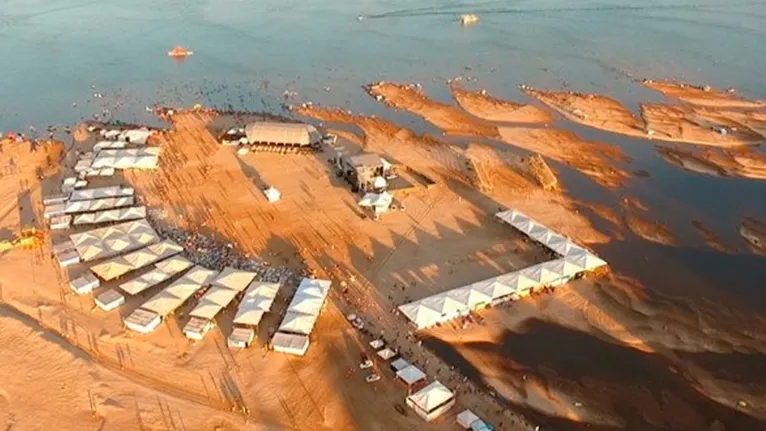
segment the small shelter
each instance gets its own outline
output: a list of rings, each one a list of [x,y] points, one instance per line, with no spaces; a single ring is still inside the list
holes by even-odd
[[[279,201],[281,197],[281,193],[277,189],[272,186],[264,190],[264,194],[269,202],[272,203]]]
[[[247,348],[253,341],[255,336],[255,332],[253,328],[247,327],[235,327],[227,338],[227,345],[231,348]]]
[[[283,332],[277,332],[273,337],[271,341],[271,346],[274,351],[301,356],[305,355],[309,346],[309,337],[305,335],[295,334]]]
[[[466,409],[458,414],[456,418],[456,422],[465,429],[470,429],[473,423],[480,420],[480,418],[470,410]]]
[[[70,287],[76,294],[81,295],[88,294],[101,285],[99,281],[92,273],[88,273],[80,277],[70,281]]]
[[[399,371],[408,367],[411,365],[409,362],[402,358],[395,359],[397,360],[392,361],[390,365],[392,369],[395,373],[398,373]]]
[[[262,145],[292,147],[303,147],[311,145],[313,142],[318,141],[316,130],[311,126],[306,124],[267,122],[253,122],[245,126],[245,134],[249,143],[253,145]],[[316,141],[312,141],[312,135],[315,140]]]
[[[396,374],[397,379],[405,384],[410,389],[420,384],[425,382],[427,377],[425,373],[414,365],[410,365],[403,369],[399,370]]]
[[[454,393],[445,386],[440,381],[435,381],[413,394],[409,395],[406,399],[406,404],[417,413],[420,417],[429,422],[440,416],[450,409],[456,403]]]
[[[397,354],[395,351],[388,347],[378,351],[377,354],[380,358],[387,361],[388,360],[392,358]]]
[[[125,326],[129,329],[142,334],[148,334],[154,331],[158,327],[162,320],[162,317],[156,312],[139,308],[135,310],[128,316],[124,320]]]
[[[95,304],[102,310],[106,312],[111,311],[119,307],[125,303],[125,296],[116,290],[112,289],[107,289],[96,297],[94,300]]]

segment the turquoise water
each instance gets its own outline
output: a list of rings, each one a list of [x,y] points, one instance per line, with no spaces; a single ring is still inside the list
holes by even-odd
[[[766,99],[766,1],[708,0],[520,0],[516,1],[308,0],[121,0],[3,0],[0,4],[0,131],[70,124],[106,110],[116,119],[134,122],[155,121],[144,107],[154,104],[203,103],[253,110],[280,111],[285,89],[299,93],[293,103],[309,100],[387,117],[422,132],[432,129],[411,115],[391,112],[365,95],[360,86],[378,80],[420,82],[435,99],[449,101],[445,80],[463,73],[477,79],[473,84],[501,97],[520,98],[518,84],[608,93],[634,108],[638,101],[660,100],[658,95],[635,84],[630,77],[669,78],[738,89],[745,96]],[[640,278],[651,289],[689,297],[711,296],[760,310],[766,303],[761,287],[766,274],[762,258],[745,253],[725,256],[706,248],[689,226],[692,217],[701,220],[731,244],[745,247],[735,229],[742,215],[766,218],[766,182],[710,178],[683,172],[658,158],[651,142],[617,136],[579,126],[561,124],[584,137],[619,145],[635,160],[628,168],[649,170],[651,178],[635,181],[620,194],[638,196],[656,217],[681,235],[681,247],[662,247],[634,240],[619,242],[598,249],[617,270]],[[578,199],[615,205],[618,197],[596,186],[579,174],[557,164],[568,190]],[[168,58],[166,52],[179,43],[196,52],[181,64]],[[454,22],[460,13],[478,13],[481,22],[466,29]],[[609,357],[593,352],[593,364]]]
[[[359,86],[379,79],[417,81],[432,88],[469,67],[480,85],[505,96],[514,96],[519,82],[551,87],[566,85],[582,90],[605,91],[629,103],[657,96],[627,83],[625,76],[681,78],[725,87],[734,86],[753,97],[766,97],[761,73],[766,67],[766,1],[742,2],[721,0],[484,1],[283,1],[212,0],[191,2],[184,0],[147,1],[6,0],[0,3],[0,57],[3,61],[0,95],[0,131],[77,120],[103,108],[141,120],[144,106],[157,102],[192,102],[228,103],[249,108],[278,108],[283,89],[297,90],[299,99],[353,107],[366,112],[383,111],[359,92]],[[171,61],[165,53],[179,43],[195,51],[195,55],[181,64]],[[453,21],[457,15],[468,11],[481,15],[480,25],[464,29]],[[95,91],[105,96],[88,104]],[[443,87],[428,90],[445,93]]]

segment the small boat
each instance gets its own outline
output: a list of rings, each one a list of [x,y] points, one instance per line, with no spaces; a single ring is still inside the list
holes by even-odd
[[[193,51],[190,51],[181,46],[177,46],[168,52],[168,56],[175,57],[184,57],[189,56],[194,54]]]

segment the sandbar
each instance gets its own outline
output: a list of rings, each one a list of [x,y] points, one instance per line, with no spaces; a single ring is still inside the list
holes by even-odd
[[[460,107],[467,112],[479,118],[490,121],[497,122],[530,123],[550,123],[553,119],[549,112],[531,104],[518,103],[493,97],[487,94],[483,91],[471,91],[457,85],[450,85],[453,97]]]

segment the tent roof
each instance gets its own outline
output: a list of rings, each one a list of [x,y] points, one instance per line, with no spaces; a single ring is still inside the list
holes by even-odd
[[[124,196],[90,200],[72,201],[66,203],[64,209],[64,213],[69,214],[104,210],[134,205],[135,200],[133,196]]]
[[[212,285],[215,286],[223,287],[239,291],[244,291],[253,280],[257,274],[253,272],[238,270],[227,266],[213,282]]]
[[[101,211],[79,214],[74,216],[74,225],[91,224],[95,224],[111,222],[125,221],[141,219],[146,217],[146,206],[139,206],[137,207],[130,207],[110,209]]]
[[[218,273],[215,271],[209,270],[200,266],[195,267],[164,289],[156,294],[142,305],[141,308],[153,311],[162,316],[166,316],[179,307],[204,285],[208,284]]]
[[[208,290],[189,314],[191,316],[203,318],[211,320],[236,297],[239,292],[235,290],[214,286]]]
[[[458,414],[456,419],[462,426],[469,427],[474,422],[481,419],[477,415],[470,410],[466,409]]]
[[[393,361],[392,361],[390,365],[396,370],[398,371],[406,368],[410,366],[411,364],[403,358],[399,358]]]
[[[454,393],[437,380],[433,382],[419,391],[409,396],[408,399],[422,410],[428,412],[429,412],[448,401],[454,397]]]
[[[280,332],[276,332],[271,340],[271,345],[277,347],[287,350],[304,350],[309,342],[309,338],[307,336]]]
[[[183,247],[170,240],[165,240],[159,243],[153,244],[124,255],[116,257],[102,263],[93,266],[91,269],[95,274],[105,280],[110,280],[121,276],[129,272],[136,270],[160,260],[174,255],[183,251]]]
[[[309,126],[305,124],[284,123],[272,122],[253,122],[245,126],[245,133],[249,142],[254,143],[258,142],[287,144],[296,145],[308,145],[311,143]]]
[[[113,197],[134,196],[134,190],[132,187],[114,186],[107,186],[109,187],[94,188],[77,190],[73,190],[68,201],[78,201],[98,199]]]
[[[409,366],[400,370],[396,374],[398,378],[399,378],[409,385],[412,385],[417,382],[426,378],[426,374],[414,365],[409,365]]]
[[[180,256],[175,256],[168,259],[158,262],[151,271],[124,283],[119,286],[121,290],[132,295],[135,295],[145,290],[166,280],[176,274],[189,268],[193,264],[186,259]]]
[[[384,360],[388,360],[393,357],[396,356],[396,352],[389,347],[387,347],[377,352],[378,353],[376,354]]]
[[[281,331],[296,333],[305,335],[309,335],[313,329],[317,316],[304,314],[291,311],[288,310],[278,329]]]
[[[239,324],[255,326],[259,324],[264,314],[269,311],[281,285],[278,283],[272,283],[257,281],[253,281],[248,288],[240,304],[236,315],[233,322]]]

